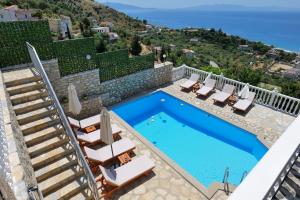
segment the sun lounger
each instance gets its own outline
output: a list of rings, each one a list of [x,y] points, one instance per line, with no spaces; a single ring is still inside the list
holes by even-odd
[[[197,74],[192,74],[190,78],[187,81],[180,85],[182,87],[180,88],[186,89],[190,89],[197,83],[199,79],[199,75]]]
[[[97,130],[87,134],[80,131],[75,131],[78,141],[82,143],[93,144],[97,144],[95,143],[101,142],[101,129],[99,129]],[[118,134],[122,131],[120,127],[118,125],[114,124],[111,125],[112,129],[112,132],[113,136],[119,135]]]
[[[212,98],[213,98],[214,101],[223,103],[232,95],[233,95],[235,88],[235,86],[227,84],[223,87],[223,88],[221,92],[214,94]]]
[[[84,129],[90,126],[95,125],[100,125],[100,114],[81,120],[77,120],[70,117],[68,117],[69,122],[72,127],[75,128],[79,128]]]
[[[235,105],[234,103],[233,109],[243,111],[245,112],[253,103],[254,99],[256,94],[252,92],[250,92],[249,95],[249,97],[245,99],[239,99],[237,103]]]
[[[198,90],[196,92],[197,95],[206,96],[214,89],[216,84],[216,80],[210,79],[209,79],[204,86],[203,86]]]
[[[110,169],[102,167],[104,166],[99,166],[103,176],[100,180],[104,183],[102,184],[105,188],[105,186],[111,186],[112,188],[106,195],[108,196],[121,187],[127,185],[131,182],[144,175],[148,174],[152,171],[155,166],[154,162],[149,158],[146,156],[143,156],[136,158],[131,161],[130,162],[115,169]]]
[[[85,146],[84,149],[85,152],[88,160],[93,163],[104,163],[122,154],[133,150],[134,148],[135,150],[135,144],[130,140],[126,138],[124,138],[113,143],[112,145],[113,151],[113,155],[111,149],[111,145],[107,145],[99,149],[95,150]]]

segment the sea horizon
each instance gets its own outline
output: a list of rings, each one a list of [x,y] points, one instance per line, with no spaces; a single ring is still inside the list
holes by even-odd
[[[188,27],[209,29],[213,28],[217,30],[220,29],[228,35],[234,35],[253,41],[259,41],[267,45],[271,45],[282,50],[300,53],[300,12],[296,11],[221,11],[178,9],[141,9],[133,10],[119,9],[119,11],[123,12],[130,16],[140,19],[146,19],[148,23],[157,26],[161,26],[176,29],[180,29]]]

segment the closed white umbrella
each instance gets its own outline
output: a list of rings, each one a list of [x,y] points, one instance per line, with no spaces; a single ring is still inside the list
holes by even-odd
[[[209,79],[211,78],[212,73],[211,71],[205,79],[203,83],[206,84]]]
[[[240,92],[239,92],[238,96],[243,99],[245,99],[249,97],[250,92],[249,88],[249,84],[248,82]]]
[[[69,111],[75,115],[78,115],[81,111],[82,107],[78,98],[75,86],[73,84],[69,84],[68,89],[68,97],[69,103],[68,101],[69,107]]]
[[[101,141],[105,143],[106,144],[111,146],[112,156],[114,156],[113,152],[112,143],[114,142],[113,138],[111,125],[110,118],[109,114],[106,108],[103,108],[101,114],[101,136]]]

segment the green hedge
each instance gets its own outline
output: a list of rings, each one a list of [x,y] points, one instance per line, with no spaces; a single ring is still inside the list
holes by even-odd
[[[41,60],[48,60],[57,57],[61,75],[64,76],[81,72],[97,68],[99,68],[101,81],[105,81],[131,74],[146,69],[154,67],[154,58],[153,54],[129,58],[128,54],[128,50],[121,50],[113,52],[109,52],[100,54],[96,54],[94,38],[88,38],[71,40],[57,41],[53,42],[51,36],[48,21],[19,21],[15,22],[0,22],[0,68],[15,65],[27,63],[31,62],[26,45],[27,41],[35,47]],[[88,54],[91,59],[86,59]]]
[[[99,54],[96,55],[96,61],[99,68],[100,78],[101,81],[106,81],[121,77],[147,69],[155,67],[154,66],[154,56],[153,54],[149,54],[144,56],[140,56],[129,58],[128,55],[128,50],[120,50],[118,51],[110,52]]]
[[[49,27],[48,21],[17,21],[15,22],[0,22],[0,68],[8,66],[26,63],[32,62],[31,61],[27,50],[26,43],[27,42],[31,43],[36,49],[39,55],[42,60],[53,59],[53,50],[51,34]]]
[[[57,56],[61,75],[64,76],[76,73],[82,72],[96,68],[95,58],[96,52],[93,38],[87,38],[83,39],[67,40],[54,42],[55,56],[56,58]],[[91,59],[87,59],[87,55],[90,55]]]

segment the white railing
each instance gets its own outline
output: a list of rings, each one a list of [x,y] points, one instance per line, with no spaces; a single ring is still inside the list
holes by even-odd
[[[281,94],[274,90],[272,91],[250,85],[250,91],[254,92],[256,93],[255,102],[256,103],[266,106],[281,112],[289,114],[293,116],[298,116],[300,112],[300,99]],[[199,82],[203,82],[209,73],[205,71],[189,67],[185,65],[173,69],[172,80],[175,81],[185,77],[189,77],[191,74],[195,73],[200,75]],[[230,84],[236,86],[236,94],[247,84],[235,80],[224,77],[222,75],[218,75],[212,74],[213,79],[217,80],[217,89],[221,89],[224,84]]]
[[[96,182],[94,177],[79,146],[64,112],[60,104],[52,86],[45,71],[36,51],[34,47],[28,43],[27,42],[27,47],[32,61],[37,72],[42,78],[44,83],[45,83],[49,96],[54,103],[55,109],[57,109],[60,120],[71,142],[71,144],[74,149],[76,153],[76,156],[79,162],[85,173],[88,184],[92,192],[95,199],[97,200],[99,199],[99,195]]]
[[[300,127],[300,115],[287,129],[279,139],[275,143],[257,164],[250,172],[229,198],[229,200],[271,200],[274,196],[280,187],[285,178],[299,155],[299,151],[300,137],[299,133]]]

